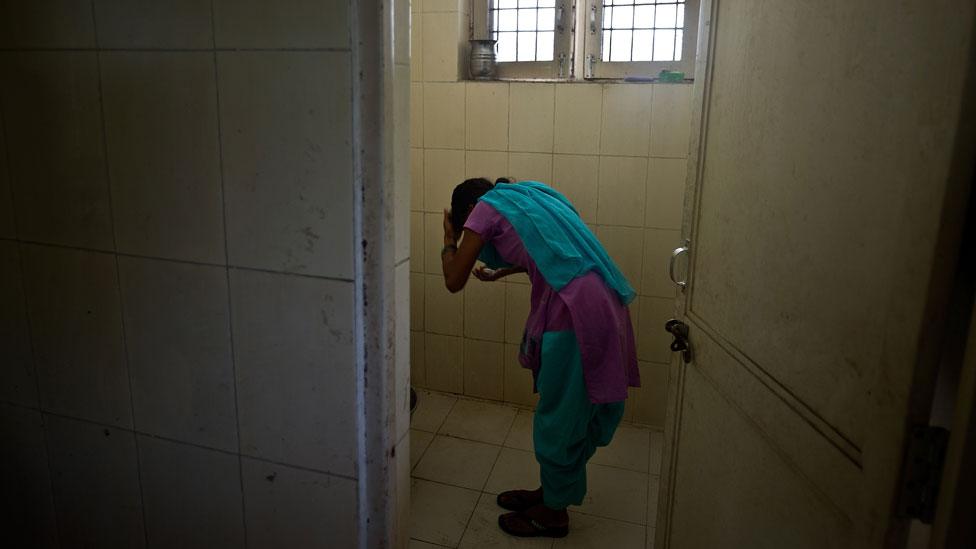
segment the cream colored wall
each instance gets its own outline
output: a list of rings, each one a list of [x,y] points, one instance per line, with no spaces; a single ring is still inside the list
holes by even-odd
[[[457,78],[463,47],[452,29],[466,27],[467,18],[450,2],[425,1],[414,5],[412,41],[411,126],[411,273],[412,379],[415,386],[526,405],[535,404],[530,373],[519,366],[516,355],[529,305],[527,278],[486,284],[472,278],[462,294],[448,294],[441,278],[442,211],[449,206],[451,189],[464,178],[480,176],[492,179],[504,175],[547,182],[570,198],[640,294],[631,309],[638,340],[642,387],[633,391],[627,407],[628,420],[663,426],[669,353],[663,325],[671,315],[674,288],[666,273],[670,251],[678,245],[690,119],[691,85],[682,84],[463,82]]]

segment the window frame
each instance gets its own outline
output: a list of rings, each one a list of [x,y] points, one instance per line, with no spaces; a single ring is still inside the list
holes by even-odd
[[[496,62],[496,78],[503,80],[531,80],[535,79],[558,80],[567,80],[573,78],[573,39],[575,32],[575,0],[554,0],[555,9],[553,61],[530,61]],[[494,32],[491,11],[496,0],[473,0],[477,8],[472,10],[473,15],[483,10],[484,16],[484,26],[480,29],[478,18],[473,16],[472,28],[474,37],[484,36],[490,39]]]
[[[623,79],[631,77],[656,78],[662,70],[677,71],[683,72],[687,80],[693,78],[694,74],[699,18],[700,0],[685,0],[684,30],[682,37],[682,59],[678,61],[632,61],[622,62],[602,61],[603,31],[602,27],[603,11],[603,0],[586,0],[584,32],[584,53],[582,57],[583,79]]]
[[[496,79],[516,81],[549,80],[561,81],[622,80],[627,78],[656,79],[662,70],[683,71],[686,80],[693,79],[694,75],[699,21],[700,0],[685,0],[684,30],[682,37],[682,61],[651,61],[603,62],[601,56],[603,33],[602,26],[603,0],[555,0],[556,16],[553,55],[553,61],[530,61],[496,62]],[[490,38],[494,32],[491,11],[495,0],[471,0],[470,38]]]

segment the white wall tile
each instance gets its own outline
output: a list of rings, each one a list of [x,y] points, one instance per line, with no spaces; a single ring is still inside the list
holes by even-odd
[[[637,422],[663,428],[667,404],[668,381],[668,365],[641,362],[639,366],[642,386],[638,388],[631,388],[631,397],[635,412],[634,420]]]
[[[553,158],[553,186],[573,203],[584,222],[593,223],[597,221],[599,156],[563,155],[556,154]]]
[[[62,547],[136,548],[145,546],[145,537],[134,434],[130,432],[52,415],[45,415],[53,490],[60,543]]]
[[[114,425],[131,427],[132,423],[129,389],[124,352],[121,312],[115,257],[108,254],[31,245],[22,246],[26,292],[41,403],[45,410]]]
[[[0,453],[0,466],[9,473],[4,475],[4,496],[7,501],[4,519],[8,525],[17,525],[6,533],[7,543],[13,547],[58,548],[57,532],[43,422],[40,412],[0,402],[0,439],[3,443]]]
[[[422,39],[423,77],[425,82],[454,82],[458,81],[459,31],[459,16],[455,11],[446,13],[425,13],[421,15],[423,28]]]
[[[605,88],[601,136],[601,153],[613,155],[645,156],[648,150],[651,110],[652,86],[645,84],[608,84]]]
[[[639,287],[641,279],[643,254],[643,230],[638,228],[611,226],[598,226],[597,236],[613,260],[635,290]]]
[[[267,459],[352,476],[356,471],[355,365],[353,347],[353,285],[349,283],[234,269],[231,273],[232,311],[242,452]]]
[[[670,298],[674,296],[676,287],[669,277],[668,266],[672,251],[680,245],[680,231],[674,230],[646,229],[644,239],[644,246],[643,279],[640,291],[642,295]]]
[[[675,302],[673,298],[664,298],[644,296],[640,300],[640,324],[643,328],[637,332],[638,358],[643,361],[667,364],[671,359],[670,345],[672,338],[664,329],[665,322],[674,317]]]
[[[8,241],[0,241],[0,349],[2,349],[3,361],[0,367],[0,400],[16,403],[27,406],[38,407],[38,399],[31,347],[29,323],[25,303],[25,296],[18,247],[16,243]]]
[[[410,173],[411,195],[411,210],[416,211],[422,211],[424,207],[424,150],[420,148],[410,148]]]
[[[166,2],[150,0],[95,0],[94,7],[100,48],[213,48],[211,2],[207,0],[173,0]]]
[[[411,82],[410,113],[410,123],[411,127],[410,138],[410,143],[411,147],[419,148],[424,146],[423,134],[424,128],[423,124],[424,120],[423,116],[424,110],[424,84],[419,82]]]
[[[212,54],[200,52],[102,52],[101,57],[106,133],[117,245],[120,252],[221,264],[225,261],[219,151],[218,146],[216,89]]]
[[[531,304],[530,301],[531,287],[527,285],[517,284],[505,284],[506,291],[505,304],[506,309],[505,330],[505,342],[512,344],[520,344],[522,339]]]
[[[502,400],[503,396],[504,344],[500,343],[470,339],[465,339],[463,344],[464,362],[464,394],[475,397],[498,400]]]
[[[424,239],[425,271],[430,274],[438,274],[442,273],[441,251],[443,246],[443,239],[444,235],[443,224],[443,209],[438,213],[428,213],[424,214]],[[449,207],[449,197],[445,202],[445,207]]]
[[[138,434],[139,462],[146,521],[147,536],[152,546],[190,548],[239,547],[244,545],[243,495],[241,490],[239,458],[235,455],[173,442]]]
[[[443,214],[444,208],[450,208],[452,194],[456,186],[464,180],[465,168],[465,153],[461,150],[425,149],[424,156],[424,184],[425,204],[427,212]]]
[[[424,212],[411,212],[410,243],[411,248],[410,269],[414,272],[424,272],[425,253],[424,232]]]
[[[425,275],[421,273],[411,273],[411,301],[410,299],[411,315],[410,321],[412,330],[425,330],[424,316],[425,312]]]
[[[465,84],[466,92],[465,130],[466,134],[465,144],[467,149],[504,151],[508,149],[509,129],[509,91],[507,83],[468,82]]]
[[[462,393],[462,341],[461,337],[447,336],[427,333],[425,339],[425,362],[427,387],[434,390],[456,393]]]
[[[452,83],[429,83],[424,83],[423,101],[423,116],[424,148],[463,149],[465,136],[465,86],[464,82]]]
[[[648,160],[643,157],[600,157],[597,223],[641,227],[644,220],[644,202]]]
[[[541,153],[514,153],[509,153],[509,169],[510,175],[519,181],[525,181],[529,180],[542,182],[548,184],[552,179],[552,167],[553,155]]]
[[[465,178],[483,177],[493,182],[500,177],[504,177],[509,174],[508,165],[508,153],[504,152],[488,151],[465,151]]]
[[[10,183],[13,193],[19,237],[28,240],[107,250],[114,249],[100,114],[97,61],[95,52],[62,52],[5,53],[0,57],[5,83],[0,89],[0,101],[8,107],[4,112],[9,160]]]
[[[218,55],[229,261],[234,265],[351,279],[353,275],[353,194],[350,140],[351,132],[349,54],[332,52],[223,52]]]
[[[425,13],[432,12],[448,12],[452,11],[457,12],[460,6],[459,0],[424,0],[421,8]]]
[[[552,152],[554,140],[555,84],[513,83],[511,87],[510,100],[510,150],[520,152]]]
[[[603,89],[601,85],[592,84],[557,85],[555,92],[555,120],[554,151],[558,153],[579,154],[597,154],[600,149],[600,139]]]
[[[426,336],[423,331],[413,331],[411,334],[411,385],[416,388],[427,387],[427,383],[425,353],[425,340]]]
[[[425,288],[425,328],[429,332],[445,335],[462,336],[463,300],[463,293],[452,294],[446,288],[443,275],[426,275]]]
[[[688,154],[689,142],[691,127],[691,115],[693,91],[693,86],[686,84],[654,84],[650,141],[650,156],[657,157],[686,158]]]
[[[357,498],[356,481],[264,462],[244,457],[242,461],[248,548],[263,548],[300,547],[312,549],[326,549],[336,547],[355,547],[357,538]]]
[[[410,60],[411,74],[411,81],[416,82],[421,82],[424,80],[423,76],[423,18],[420,13],[416,8],[420,2],[411,2],[411,7],[415,9],[411,14]]]
[[[683,206],[687,167],[686,159],[676,159],[650,158],[649,163],[647,181],[647,192],[645,218],[645,227],[651,228],[680,229],[683,215]]]
[[[76,0],[50,0],[43,2],[8,1],[0,3],[0,48],[94,48],[96,41],[90,3]]]
[[[506,344],[504,354],[504,401],[527,406],[535,406],[538,400],[538,395],[532,390],[534,389],[532,372],[521,365],[518,359],[518,344]]]
[[[497,282],[482,282],[471,276],[464,290],[464,333],[466,337],[498,342],[504,341],[505,325],[505,284]]]
[[[119,263],[126,334],[129,376],[131,381],[134,421],[139,430],[156,435],[233,452],[238,450],[237,425],[226,273],[222,268],[120,256]]]
[[[221,48],[349,48],[348,3],[341,0],[293,0],[286,2],[268,2],[264,0],[214,0],[213,8],[215,21],[216,45]]]

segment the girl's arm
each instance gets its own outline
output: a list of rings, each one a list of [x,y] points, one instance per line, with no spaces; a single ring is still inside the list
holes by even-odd
[[[463,237],[459,247],[457,242],[458,234],[454,229],[451,223],[449,213],[445,210],[444,225],[444,247],[442,251],[442,268],[447,289],[452,293],[459,292],[464,288],[483,245],[483,239],[476,233],[467,229],[463,230]]]
[[[477,279],[487,282],[496,281],[500,279],[514,274],[527,272],[526,268],[517,266],[513,267],[497,269],[490,269],[484,266],[480,266],[473,271],[473,273]]]

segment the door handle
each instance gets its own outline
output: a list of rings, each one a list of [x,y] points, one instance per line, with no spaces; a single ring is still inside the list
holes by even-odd
[[[689,334],[689,328],[687,324],[677,319],[669,319],[665,326],[665,330],[673,335],[674,339],[669,348],[674,352],[681,352],[683,361],[686,364],[691,362],[693,358],[691,343],[688,338]]]
[[[677,258],[682,255],[687,253],[690,249],[690,241],[686,240],[684,245],[673,250],[669,264],[669,276],[673,283],[683,290],[687,287],[687,280],[677,280],[675,273],[675,266]]]

